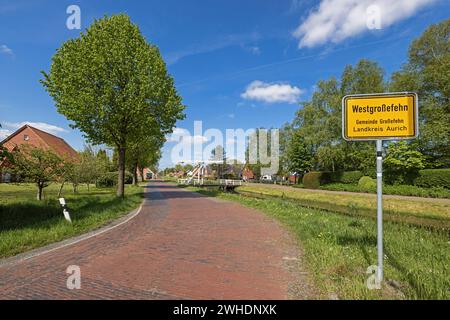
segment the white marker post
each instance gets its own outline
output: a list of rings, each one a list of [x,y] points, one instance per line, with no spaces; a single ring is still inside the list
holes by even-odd
[[[69,212],[68,211],[66,208],[66,203],[64,198],[59,198],[59,201],[61,205],[63,208],[63,214],[65,218],[68,222],[72,223]]]
[[[378,257],[377,280],[381,284],[383,280],[383,212],[382,189],[382,165],[383,161],[382,146],[382,140],[376,140],[376,148],[377,156],[376,160],[377,172],[377,245]]]

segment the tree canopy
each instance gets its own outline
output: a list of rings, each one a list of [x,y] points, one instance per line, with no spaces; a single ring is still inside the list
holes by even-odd
[[[281,131],[290,131],[290,139],[281,139],[281,143],[286,145],[281,148],[284,154],[282,164],[291,171],[323,170],[328,171],[359,170],[366,174],[374,171],[374,145],[366,142],[348,142],[342,139],[341,101],[342,97],[349,94],[377,93],[389,91],[408,91],[417,92],[419,96],[420,136],[411,146],[411,142],[387,142],[389,154],[386,163],[392,176],[404,171],[417,171],[425,167],[448,167],[450,163],[450,97],[450,18],[440,23],[431,26],[417,39],[410,45],[408,62],[399,71],[393,73],[389,80],[385,80],[383,69],[376,62],[363,59],[354,66],[346,66],[340,78],[333,78],[318,81],[311,99],[302,103],[293,122]]]
[[[60,176],[64,174],[64,166],[63,164],[64,160],[51,150],[46,150],[28,145],[23,145],[16,149],[12,154],[12,166],[13,172],[21,177],[21,179],[35,183],[38,188],[37,197],[38,201],[42,199],[42,195],[43,189],[49,185],[53,181],[57,180]]]
[[[125,155],[127,147],[148,135],[163,135],[171,132],[177,120],[184,117],[183,111],[184,107],[175,87],[173,79],[168,73],[164,62],[157,47],[147,42],[136,25],[132,23],[127,15],[119,14],[97,20],[83,33],[79,37],[65,42],[54,55],[49,73],[43,72],[44,78],[41,82],[55,102],[57,110],[73,122],[72,127],[80,129],[91,144],[105,144],[115,147],[119,154],[119,173],[118,196],[124,196]]]
[[[418,147],[421,152],[428,156],[429,160],[433,167],[448,167],[450,163],[450,129],[449,125],[450,121],[450,18],[440,23],[431,26],[417,39],[413,41],[409,49],[408,61],[400,71],[394,73],[391,78],[390,91],[413,91],[418,93],[419,99],[420,133],[418,141]]]

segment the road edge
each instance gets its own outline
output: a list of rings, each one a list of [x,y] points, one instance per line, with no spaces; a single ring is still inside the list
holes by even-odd
[[[42,247],[38,248],[10,257],[0,259],[0,268],[19,263],[32,259],[63,248],[67,247],[100,235],[110,231],[129,222],[130,221],[140,214],[143,206],[147,199],[144,197],[139,207],[133,210],[127,214],[103,226],[83,234],[60,241],[46,245]]]

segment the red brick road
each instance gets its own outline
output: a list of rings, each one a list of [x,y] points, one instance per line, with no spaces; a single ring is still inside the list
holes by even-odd
[[[146,198],[141,213],[129,222],[102,234],[69,246],[23,261],[15,261],[0,266],[0,299],[269,299],[312,298],[306,273],[302,272],[299,258],[299,250],[294,240],[282,227],[262,214],[234,203],[207,198],[165,183],[155,182],[146,188]],[[66,268],[70,265],[78,265],[81,270],[81,289],[69,290],[66,286],[67,277]]]

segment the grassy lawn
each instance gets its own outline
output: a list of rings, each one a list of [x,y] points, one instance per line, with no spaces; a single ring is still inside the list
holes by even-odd
[[[72,194],[71,184],[64,187],[62,196],[65,198],[73,223],[72,225],[64,220],[61,207],[57,199],[59,185],[53,184],[44,189],[45,201],[36,201],[36,187],[31,184],[0,184],[0,258],[11,256],[58,241],[81,234],[101,226],[127,213],[140,205],[143,195],[142,187],[127,186],[125,199],[119,199],[115,197],[115,189],[109,188],[96,188],[92,185],[89,192],[86,186],[80,186],[77,194]]]
[[[292,200],[307,207],[333,211],[358,216],[367,216],[376,217],[376,195],[368,194],[341,194],[323,193],[313,190],[290,188],[283,188],[266,185],[248,185],[237,188],[237,192],[254,196],[259,195],[273,197],[281,197]],[[424,225],[442,228],[450,229],[450,201],[440,200],[419,200],[404,199],[386,198],[383,200],[384,214],[387,220],[406,222],[419,225]]]
[[[385,184],[383,187],[383,194],[394,195],[409,196],[422,197],[439,198],[450,199],[450,190],[443,188],[423,188],[415,186],[409,185],[389,185]],[[356,184],[331,183],[320,186],[320,189],[334,191],[362,192],[368,192],[363,190]],[[370,191],[370,193],[376,194],[376,189]]]
[[[339,299],[450,299],[450,272],[448,268],[450,262],[449,231],[412,226],[401,223],[386,222],[384,227],[385,247],[385,271],[386,283],[381,290],[369,290],[366,286],[367,275],[366,271],[369,266],[377,264],[376,237],[376,221],[366,217],[355,217],[321,210],[306,208],[295,202],[274,198],[260,199],[246,197],[238,194],[222,193],[215,191],[207,191],[196,188],[189,189],[211,196],[234,201],[259,210],[281,222],[296,235],[304,251],[304,258],[322,298],[328,299],[332,295],[337,295]]]

